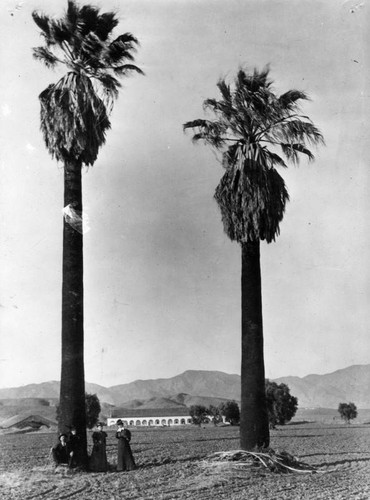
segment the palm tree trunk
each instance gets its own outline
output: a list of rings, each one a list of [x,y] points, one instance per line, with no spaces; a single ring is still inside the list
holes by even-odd
[[[63,274],[62,297],[62,354],[59,411],[59,432],[67,432],[72,425],[76,427],[77,433],[80,438],[81,449],[79,454],[81,465],[85,465],[87,460],[86,423],[85,397],[84,360],[83,296],[83,245],[82,224],[78,227],[78,221],[65,215],[63,226]],[[77,162],[65,163],[64,172],[64,207],[70,206],[82,216],[82,196],[81,163]]]
[[[248,450],[269,446],[269,428],[265,389],[265,377],[263,343],[262,299],[261,286],[260,255],[260,240],[254,242],[242,243],[242,276],[241,280],[242,322],[242,348],[241,377],[241,404],[240,441],[241,449]]]

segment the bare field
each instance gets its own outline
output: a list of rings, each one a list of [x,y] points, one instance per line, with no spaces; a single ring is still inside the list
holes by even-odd
[[[275,474],[261,467],[253,467],[230,462],[219,463],[207,461],[206,456],[213,452],[238,449],[238,428],[226,427],[143,429],[133,429],[132,449],[139,468],[134,472],[115,473],[116,442],[113,431],[108,434],[108,458],[112,470],[107,473],[86,473],[63,470],[55,472],[49,457],[50,448],[56,439],[54,434],[41,433],[4,435],[0,436],[0,499],[45,499],[112,500],[133,499],[152,500],[191,499],[197,500],[226,499],[235,500],[276,499],[343,499],[368,500],[370,496],[370,425],[355,425],[311,423],[296,423],[272,431],[271,446],[276,450],[285,450],[318,469],[316,474]]]

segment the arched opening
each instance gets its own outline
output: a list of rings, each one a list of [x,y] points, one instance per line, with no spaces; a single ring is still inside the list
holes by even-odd
[[[133,426],[134,425],[134,421],[132,419],[129,423],[130,426]]]
[[[156,425],[160,425],[160,420],[158,419],[156,419],[155,422]]]
[[[128,423],[125,419],[123,422],[124,425],[128,425]]]
[[[143,420],[142,423],[143,426],[147,426],[148,424],[147,425],[147,420]]]
[[[174,422],[174,424],[179,424],[179,420],[177,419],[175,419]]]
[[[166,420],[164,419],[162,419],[161,423],[162,425],[166,425]]]
[[[186,422],[185,418],[182,418],[180,422],[183,426],[184,424],[185,426]]]
[[[171,419],[168,420],[168,425],[172,425],[173,424],[173,420]]]
[[[141,424],[140,420],[137,420],[136,422],[136,426],[140,426]]]
[[[148,425],[151,426],[153,425],[153,420],[149,420]]]

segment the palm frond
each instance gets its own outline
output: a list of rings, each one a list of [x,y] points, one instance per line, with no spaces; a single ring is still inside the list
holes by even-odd
[[[207,143],[208,143],[218,149],[220,149],[224,144],[224,140],[220,136],[216,134],[212,135],[207,132],[203,131],[199,131],[199,132],[194,134],[192,138],[192,143],[196,143],[202,140]]]
[[[117,18],[115,13],[111,12],[107,12],[100,15],[97,22],[95,29],[96,34],[102,41],[106,41],[109,37],[114,28],[118,25],[119,22]]]
[[[133,72],[139,73],[139,74],[143,75],[145,74],[140,68],[135,65],[129,64],[124,64],[126,65],[114,66],[113,69],[114,73],[120,76],[128,76]]]
[[[195,119],[197,120],[190,121],[183,124],[183,130],[185,130],[189,128],[193,128],[197,127],[206,128],[210,122],[206,120],[202,119]]]
[[[297,105],[297,101],[302,100],[309,100],[309,99],[308,95],[304,92],[299,90],[293,89],[288,91],[281,95],[278,99],[280,105],[285,109],[291,110],[295,109],[296,105]]]
[[[190,128],[198,128],[198,131],[194,134],[192,139],[194,143],[200,141],[198,140],[203,140],[218,149],[223,145],[226,139],[224,135],[227,129],[223,123],[218,121],[211,121],[199,119],[191,122],[188,122],[183,125],[183,130]]]
[[[264,152],[265,156],[271,167],[279,166],[284,168],[288,168],[288,167],[284,160],[277,154],[271,151],[270,151],[266,148],[264,148]]]
[[[42,33],[46,38],[50,37],[50,17],[42,14],[40,14],[36,11],[32,11],[32,17],[37,26],[41,29]]]
[[[254,69],[253,74],[247,74],[243,68],[240,68],[238,72],[236,77],[235,84],[236,92],[243,90],[247,93],[256,93],[259,89],[264,88],[268,89],[271,85],[272,81],[268,79],[270,69],[268,64],[260,71],[256,68]]]
[[[71,33],[70,26],[62,20],[52,20],[51,23],[51,34],[50,34],[56,44],[61,45],[63,44],[63,42],[71,40],[73,33]]]
[[[276,126],[271,128],[269,134],[274,137],[286,142],[300,142],[302,143],[307,142],[312,145],[316,145],[323,144],[324,141],[321,133],[313,123],[309,121],[305,121],[296,118],[288,121],[285,120]]]
[[[69,23],[70,27],[74,28],[76,25],[78,20],[79,14],[79,9],[75,1],[73,0],[68,0],[68,6],[65,17],[67,22]]]
[[[253,80],[258,82],[260,87],[264,87],[268,88],[271,86],[272,82],[268,77],[270,70],[270,64],[266,64],[264,68],[261,70],[256,69],[258,68],[254,68],[253,75]]]
[[[46,47],[35,47],[31,50],[33,50],[33,56],[36,60],[40,60],[49,68],[54,68],[59,61],[59,59]]]
[[[100,55],[105,48],[104,42],[98,37],[96,33],[90,31],[83,39],[81,46],[81,52],[82,56],[85,56],[87,61],[90,66],[95,66],[91,61],[96,61],[100,59]],[[103,63],[99,63],[96,67],[101,67]]]
[[[212,111],[220,117],[229,119],[233,119],[232,118],[236,111],[233,107],[231,102],[211,98],[207,99],[203,102],[203,109],[207,110],[208,109]]]
[[[226,107],[226,103],[222,101],[218,101],[217,99],[213,98],[209,98],[203,101],[203,108],[206,109],[208,108],[212,110],[213,111],[220,111],[222,112]]]
[[[280,145],[282,150],[286,157],[290,160],[296,165],[299,161],[299,157],[298,153],[300,153],[304,154],[308,157],[309,161],[313,161],[315,158],[311,151],[306,148],[303,144],[299,143],[281,143]]]
[[[110,43],[107,50],[107,59],[110,64],[118,64],[125,60],[134,61],[134,55],[133,55],[136,51],[136,47],[138,43],[137,39],[130,33],[126,33],[121,35]]]
[[[95,32],[97,26],[99,21],[99,9],[90,5],[83,5],[79,10],[79,30],[82,37],[86,36],[89,32]]]
[[[222,97],[225,102],[231,104],[232,102],[232,96],[230,87],[226,82],[224,79],[220,79],[217,84],[217,86],[220,92]]]
[[[115,43],[126,45],[124,44],[129,44],[130,48],[130,50],[134,50],[135,46],[135,45],[139,45],[139,41],[138,40],[132,33],[128,32],[119,36],[114,40],[110,43],[115,44],[117,44]]]
[[[240,156],[240,143],[238,142],[234,144],[233,144],[227,148],[227,150],[222,153],[222,165],[225,169],[229,169],[235,166],[239,160]]]
[[[118,90],[121,86],[121,83],[116,78],[111,75],[107,73],[101,73],[96,76],[96,79],[101,83],[105,93],[111,98],[117,98],[118,96]]]
[[[280,129],[284,137],[288,138],[292,138],[301,140],[308,139],[314,135],[314,125],[308,122],[304,122],[298,119],[294,119],[286,122],[282,125]]]

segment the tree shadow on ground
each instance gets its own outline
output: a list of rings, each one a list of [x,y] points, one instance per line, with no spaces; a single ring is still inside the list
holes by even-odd
[[[308,454],[300,455],[301,458],[304,458],[318,456],[322,456],[345,455],[356,455],[360,454],[363,455],[370,455],[370,452],[356,451],[352,451],[354,452],[347,451],[349,452],[339,452],[325,453],[327,452]],[[364,459],[362,460],[366,460],[368,459]]]
[[[288,435],[290,436],[284,435],[273,435],[272,437],[273,439],[280,438],[287,440],[285,439],[290,438],[307,438],[322,437],[322,434],[299,434],[295,435]]]
[[[291,422],[288,423],[284,426],[296,426],[301,425],[312,424],[316,423],[316,421],[312,421],[302,420],[303,421]]]
[[[141,464],[139,462],[138,467],[140,469],[144,469],[148,468],[157,467],[169,464],[184,463],[189,463],[198,461],[206,458],[206,455],[202,454],[202,455],[193,456],[193,455],[189,457],[173,458],[167,458],[160,460],[158,460],[154,459],[154,460],[150,462],[146,462]]]
[[[324,423],[316,422],[316,424],[321,424],[320,427],[314,427],[317,429],[322,429],[329,430],[327,429],[333,430],[342,429],[340,430],[347,429],[353,429],[351,430],[358,429],[363,429],[364,425],[362,424],[351,424],[345,425],[347,424],[339,425],[334,425],[330,423]]]
[[[211,439],[206,437],[187,441],[188,442],[203,442],[208,441],[206,442],[217,441],[221,441],[219,440],[226,441],[236,441],[240,438],[238,436],[234,437],[213,438]]]
[[[334,466],[348,464],[354,464],[364,462],[369,462],[370,464],[370,458],[357,458],[359,459],[345,460],[340,460],[332,462],[322,462],[314,464],[309,464],[317,468],[323,467]]]

